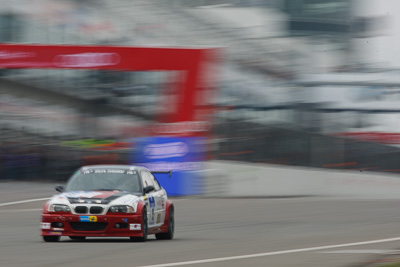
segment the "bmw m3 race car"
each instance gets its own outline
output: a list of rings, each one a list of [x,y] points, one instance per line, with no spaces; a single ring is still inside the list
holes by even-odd
[[[162,188],[157,180],[149,170],[143,167],[126,165],[98,165],[94,166],[84,166],[71,176],[65,186],[56,186],[56,190],[60,192],[45,203],[43,209],[41,227],[41,235],[46,242],[58,242],[63,235],[75,240],[82,240],[88,237],[130,237],[131,240],[145,242],[148,236],[154,233],[157,239],[172,239],[174,235],[174,205],[167,197],[166,191]],[[170,172],[159,172],[172,174]]]

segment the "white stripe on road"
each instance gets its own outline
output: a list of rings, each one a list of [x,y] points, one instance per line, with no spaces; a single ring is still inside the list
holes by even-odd
[[[42,201],[50,199],[51,198],[38,198],[36,199],[30,199],[18,201],[2,203],[0,203],[0,207],[5,206],[13,205],[18,204],[31,202]]]
[[[35,211],[39,211],[43,209],[7,209],[5,210],[0,210],[0,213],[11,212],[26,212]]]
[[[329,251],[320,252],[318,253],[331,254],[390,254],[388,255],[397,254],[395,255],[400,254],[400,251],[398,250],[392,250],[374,249],[361,249],[357,250],[347,250]]]
[[[236,256],[229,257],[215,258],[206,259],[180,262],[152,265],[140,266],[143,267],[164,267],[175,266],[190,265],[206,263],[226,261],[252,258],[269,256],[286,254],[304,252],[320,250],[344,247],[363,245],[381,243],[387,242],[400,241],[400,237],[394,237],[396,238],[381,239],[361,242],[349,243],[333,245],[313,247],[296,249],[279,251],[262,253]]]

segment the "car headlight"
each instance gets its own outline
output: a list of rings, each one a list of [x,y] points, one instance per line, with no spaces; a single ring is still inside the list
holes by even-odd
[[[135,213],[135,209],[131,206],[127,205],[120,205],[116,206],[111,206],[108,211],[112,213]]]
[[[51,212],[70,212],[70,210],[69,206],[61,204],[51,204],[48,209]]]

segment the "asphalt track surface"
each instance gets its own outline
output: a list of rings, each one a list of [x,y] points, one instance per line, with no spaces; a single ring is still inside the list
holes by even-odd
[[[39,235],[40,209],[44,200],[29,201],[49,197],[54,193],[53,184],[43,183],[0,182],[0,266],[60,266],[64,267],[79,266],[217,266],[364,266],[383,259],[385,254],[396,253],[400,247],[400,200],[323,198],[317,197],[277,199],[266,198],[242,199],[220,199],[186,198],[174,199],[176,210],[176,238],[171,241],[159,241],[151,237],[147,243],[133,243],[127,238],[110,239],[102,238],[90,238],[84,241],[73,241],[63,237],[59,243],[44,243]],[[18,201],[29,200],[21,204]]]

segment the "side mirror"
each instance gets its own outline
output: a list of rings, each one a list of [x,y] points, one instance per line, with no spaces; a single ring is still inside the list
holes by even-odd
[[[144,188],[144,193],[146,194],[155,190],[154,186],[148,186]]]
[[[56,187],[55,185],[55,190],[59,192],[63,192],[64,190],[64,186],[62,185],[57,185]]]

